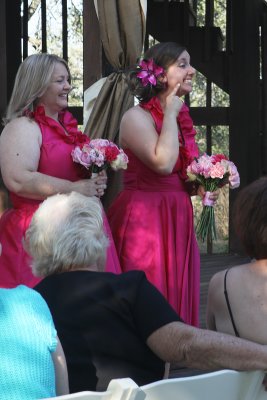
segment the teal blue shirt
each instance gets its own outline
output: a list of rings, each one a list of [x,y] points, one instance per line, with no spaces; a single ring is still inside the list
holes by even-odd
[[[47,397],[53,397],[56,395],[55,386],[55,375],[54,366],[51,353],[56,349],[57,343],[56,332],[50,312],[46,303],[42,297],[35,291],[23,285],[10,289],[0,289],[0,400],[22,400],[39,399]]]

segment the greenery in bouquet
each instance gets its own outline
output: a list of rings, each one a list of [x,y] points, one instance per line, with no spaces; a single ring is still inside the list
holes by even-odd
[[[213,239],[217,239],[214,206],[214,201],[209,198],[210,192],[213,192],[227,184],[228,184],[231,189],[237,188],[240,184],[240,177],[235,164],[229,160],[224,154],[207,155],[205,152],[201,157],[194,159],[187,169],[188,180],[197,182],[204,187],[205,195],[202,200],[203,207],[200,218],[196,226],[196,236],[204,242],[208,235]]]

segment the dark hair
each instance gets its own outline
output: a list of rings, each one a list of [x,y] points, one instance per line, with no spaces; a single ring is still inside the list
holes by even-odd
[[[145,54],[143,59],[147,61],[153,59],[154,63],[162,68],[166,71],[172,64],[174,64],[182,52],[186,50],[186,48],[174,42],[163,42],[155,45],[148,49]],[[150,84],[143,86],[141,80],[136,76],[140,69],[137,64],[130,70],[129,70],[127,78],[129,88],[132,94],[138,98],[142,102],[146,102],[163,90],[165,88],[165,84],[158,79],[157,78],[157,83],[154,87]]]
[[[236,200],[234,208],[234,226],[237,234],[247,254],[251,257],[257,259],[263,259],[267,258],[267,177],[262,177],[250,184],[240,191]]]

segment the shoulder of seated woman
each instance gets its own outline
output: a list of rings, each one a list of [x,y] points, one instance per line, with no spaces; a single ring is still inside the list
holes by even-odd
[[[223,281],[225,274],[227,270],[227,269],[220,271],[214,274],[211,278],[209,284],[210,288],[217,288],[218,285],[221,285],[222,280]]]

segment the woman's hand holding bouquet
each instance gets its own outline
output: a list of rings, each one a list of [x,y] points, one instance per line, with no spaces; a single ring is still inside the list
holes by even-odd
[[[222,154],[208,155],[204,153],[202,156],[192,162],[187,169],[187,174],[190,181],[196,181],[204,188],[205,194],[202,200],[203,208],[201,215],[196,227],[196,234],[203,242],[209,234],[212,239],[216,239],[216,229],[214,211],[214,204],[217,196],[212,196],[211,193],[216,191],[228,183],[231,189],[237,188],[240,184],[240,176],[234,163],[228,160],[226,156]]]

